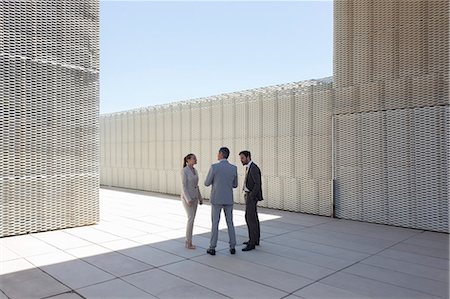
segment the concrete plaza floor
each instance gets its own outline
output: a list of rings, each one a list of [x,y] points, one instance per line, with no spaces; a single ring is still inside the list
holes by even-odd
[[[185,212],[178,198],[149,193],[114,189],[100,189],[101,219],[98,225],[14,237],[0,238],[0,298],[45,298],[64,299],[87,298],[329,298],[449,298],[449,235],[445,234],[266,209],[259,209],[262,235],[261,245],[254,251],[242,252],[239,245],[235,256],[229,254],[225,221],[222,216],[217,256],[206,255],[210,234],[210,208],[208,204],[199,207],[194,230],[194,243],[198,246],[196,250],[184,249]],[[239,244],[247,239],[243,207],[235,204],[234,219]]]

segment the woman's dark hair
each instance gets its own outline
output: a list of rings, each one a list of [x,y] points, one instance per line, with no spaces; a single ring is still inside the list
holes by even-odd
[[[188,154],[188,155],[184,157],[183,168],[187,166],[187,161],[193,157],[191,156],[195,156],[193,155],[195,154],[192,153]]]

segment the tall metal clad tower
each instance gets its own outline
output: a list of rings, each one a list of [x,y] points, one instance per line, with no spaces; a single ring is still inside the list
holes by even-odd
[[[85,225],[97,222],[99,217],[98,195],[99,177],[98,123],[99,89],[99,0],[2,0],[0,4],[0,236],[6,236]]]

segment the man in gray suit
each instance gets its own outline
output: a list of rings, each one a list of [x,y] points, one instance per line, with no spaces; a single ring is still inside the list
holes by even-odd
[[[221,147],[217,155],[218,163],[213,164],[210,169],[205,181],[205,186],[209,186],[212,185],[210,201],[212,210],[212,233],[210,242],[210,246],[206,253],[211,255],[215,255],[215,248],[217,244],[218,236],[218,229],[221,211],[223,209],[225,214],[229,237],[230,253],[235,255],[235,248],[236,242],[235,231],[233,221],[233,206],[234,202],[233,197],[233,188],[237,188],[238,184],[237,173],[237,167],[229,163],[227,159],[228,159],[230,152],[228,148]]]

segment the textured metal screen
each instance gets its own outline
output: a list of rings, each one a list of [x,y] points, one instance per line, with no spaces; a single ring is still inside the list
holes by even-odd
[[[242,185],[245,172],[239,161],[238,153],[245,149],[251,150],[253,160],[261,167],[263,176],[263,191],[266,199],[259,204],[266,207],[323,215],[332,215],[331,174],[331,137],[332,93],[330,84],[305,87],[300,83],[258,89],[216,96],[188,102],[100,116],[101,130],[101,184],[107,185],[175,194],[180,194],[180,173],[183,157],[190,152],[197,154],[200,179],[204,180],[211,164],[215,162],[218,149],[222,146],[228,146],[231,151],[230,162],[238,164],[240,186],[235,191],[235,201],[243,204]],[[208,199],[210,189],[200,184],[202,195]]]
[[[449,51],[449,1],[443,0],[340,0],[334,2],[335,16],[334,54],[335,124],[335,173],[336,191],[335,195],[336,215],[343,218],[439,231],[448,232],[449,164]]]
[[[336,217],[439,231],[448,232],[449,164],[450,122],[448,106],[441,106],[341,115],[337,116],[335,121],[336,137],[336,170]]]
[[[19,1],[0,1],[0,195],[0,237],[5,236],[91,224],[98,220],[99,153],[98,148],[98,86],[99,54],[98,35],[99,9],[97,0],[83,1]]]
[[[380,223],[440,231],[448,231],[448,174],[449,136],[448,132],[449,78],[448,44],[449,40],[449,9],[447,0],[336,0],[334,4],[334,66],[333,89],[328,84],[309,87],[294,84],[233,93],[184,103],[102,116],[102,184],[178,194],[180,190],[179,173],[183,156],[191,151],[199,156],[198,168],[203,179],[220,146],[227,145],[232,151],[231,162],[238,163],[237,154],[241,149],[249,149],[262,169],[265,198],[261,205],[274,208],[323,215],[332,214],[332,195],[331,181],[335,181],[335,212],[338,217]],[[239,189],[235,191],[235,201],[242,203],[243,199]],[[210,194],[202,185],[201,190],[206,198]],[[334,135],[334,149],[332,149],[332,131]],[[240,183],[244,179],[241,166]],[[332,129],[332,116],[336,121]]]
[[[362,85],[374,82],[412,78],[428,75],[437,75],[448,84],[449,77],[448,58],[449,36],[449,6],[447,0],[335,0],[334,5],[334,71],[333,82],[335,88],[341,88]]]

